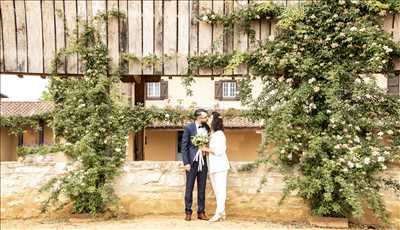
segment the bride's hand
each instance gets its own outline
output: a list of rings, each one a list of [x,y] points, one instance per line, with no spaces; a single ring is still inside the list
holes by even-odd
[[[199,149],[204,152],[208,152],[209,150],[210,149],[205,146],[203,146]]]

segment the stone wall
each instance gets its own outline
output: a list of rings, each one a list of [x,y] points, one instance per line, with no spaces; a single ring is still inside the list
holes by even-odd
[[[161,161],[157,162],[143,161],[141,162],[127,162],[123,168],[124,172],[116,181],[115,190],[121,201],[120,212],[131,217],[142,215],[183,215],[184,211],[184,202],[183,204],[185,176],[180,162],[172,161]],[[231,162],[232,169],[229,174],[228,187],[227,212],[229,216],[261,218],[273,221],[280,221],[289,222],[294,221],[305,222],[310,215],[309,209],[302,199],[295,197],[291,197],[280,206],[278,205],[282,192],[283,186],[282,175],[275,169],[269,169],[265,175],[266,170],[260,168],[252,172],[241,172],[237,170],[246,162]],[[67,166],[65,162],[37,162],[30,160],[30,162],[1,162],[1,219],[24,218],[31,218],[40,216],[40,203],[46,198],[46,194],[39,194],[38,190],[43,183],[54,176],[64,173]],[[400,198],[389,192],[385,192],[385,202],[390,213],[390,219],[393,226],[400,227]],[[206,195],[207,199],[206,208],[209,214],[213,214],[215,207],[214,196],[208,179]],[[400,180],[400,169],[396,167],[386,171],[391,177]],[[377,223],[368,210],[366,216],[358,221],[364,223]],[[62,215],[68,215],[68,210],[46,214],[54,217]],[[194,192],[194,213],[196,210],[196,192]],[[264,174],[266,181],[261,186]]]

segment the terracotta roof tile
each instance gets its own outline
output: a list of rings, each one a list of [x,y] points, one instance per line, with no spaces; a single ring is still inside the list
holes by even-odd
[[[30,116],[39,114],[47,112],[51,112],[54,107],[52,102],[22,102],[0,101],[0,115],[5,117],[14,116]],[[224,118],[224,126],[227,128],[262,128],[263,125],[259,122],[253,122],[243,117],[230,117],[228,118]],[[168,128],[183,128],[189,121],[182,122],[178,124],[173,123],[164,121],[155,121],[147,127],[150,128],[161,128],[159,129]]]
[[[253,122],[243,117],[235,117],[233,118],[224,118],[224,127],[229,128],[262,128],[263,125],[259,122]],[[182,128],[187,124],[191,121],[188,121],[184,122],[177,124],[176,124],[169,122],[164,122],[166,121],[160,122],[156,121],[147,127],[150,128]]]
[[[5,117],[14,116],[30,116],[52,111],[53,109],[53,103],[49,102],[17,102],[5,101],[1,101],[0,104],[0,115]]]

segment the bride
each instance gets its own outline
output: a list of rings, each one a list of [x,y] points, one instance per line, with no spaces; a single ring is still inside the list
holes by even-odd
[[[227,186],[227,174],[230,167],[228,159],[226,153],[226,138],[224,132],[223,121],[221,115],[217,112],[213,112],[208,122],[211,129],[211,133],[210,138],[209,147],[202,147],[202,151],[206,152],[209,161],[208,164],[210,175],[212,187],[216,198],[217,207],[214,215],[209,221],[215,222],[216,221],[223,220],[226,218],[225,209],[225,203],[227,194],[226,190]]]

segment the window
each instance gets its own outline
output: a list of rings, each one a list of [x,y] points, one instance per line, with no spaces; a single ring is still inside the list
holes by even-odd
[[[215,99],[220,100],[239,100],[238,94],[239,88],[236,81],[232,80],[224,80],[220,81],[216,81],[215,84]]]
[[[146,99],[151,100],[160,100],[167,99],[168,97],[168,81],[162,80],[159,82],[147,82],[146,85]]]
[[[230,81],[232,82],[223,82],[223,97],[226,98],[232,98],[236,97],[236,82]]]
[[[389,95],[398,96],[400,95],[400,75],[398,72],[395,77],[391,78],[388,79],[388,93]]]
[[[160,98],[161,94],[160,93],[160,82],[148,82],[147,85],[147,98]]]

